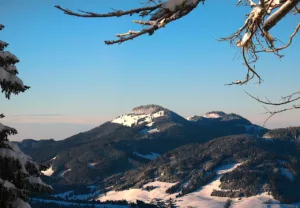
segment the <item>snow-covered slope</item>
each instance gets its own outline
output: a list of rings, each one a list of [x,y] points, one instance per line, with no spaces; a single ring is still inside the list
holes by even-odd
[[[158,112],[146,114],[140,114],[132,113],[120,116],[110,122],[115,123],[117,123],[126,126],[130,127],[141,124],[146,124],[150,126],[152,125],[156,118],[158,118],[164,116],[164,111],[158,111]]]
[[[158,128],[170,123],[184,124],[188,121],[186,119],[171,111],[158,105],[152,105],[154,104],[151,105],[144,105],[134,108],[131,112],[124,115],[122,115],[111,121],[111,123],[115,123],[123,125],[129,127],[145,127],[142,129],[140,129],[140,133],[143,134],[150,134],[157,133],[161,132],[161,128]]]
[[[177,183],[169,183],[156,181],[145,184],[142,189],[132,189],[121,191],[111,191],[103,195],[101,195],[97,198],[102,201],[109,200],[119,200],[123,199],[134,202],[138,199],[147,202],[152,202],[161,200],[166,201],[172,198],[175,202],[178,207],[194,207],[201,208],[205,207],[214,208],[223,208],[229,198],[225,197],[221,197],[211,196],[212,190],[219,190],[220,183],[220,177],[225,173],[230,172],[240,165],[240,163],[235,164],[230,164],[221,166],[216,170],[217,174],[216,178],[210,183],[204,186],[196,191],[178,198],[174,197],[179,193],[171,194],[167,194],[166,190]],[[232,199],[231,207],[240,208],[249,208],[280,207],[296,207],[293,205],[280,205],[278,201],[274,200],[272,196],[265,193],[256,196],[245,198],[236,199]],[[145,189],[147,187],[156,187],[149,191]],[[272,204],[264,204],[267,202]]]

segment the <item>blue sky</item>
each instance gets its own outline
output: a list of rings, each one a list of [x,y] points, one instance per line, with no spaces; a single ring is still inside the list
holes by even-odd
[[[105,19],[69,17],[53,7],[57,4],[72,9],[80,9],[98,12],[107,12],[112,8],[125,9],[141,6],[140,1],[132,0],[121,1],[117,0],[55,0],[51,1],[29,0],[1,0],[0,17],[1,21],[6,27],[0,34],[0,39],[10,44],[8,50],[15,54],[22,61],[17,64],[21,77],[26,84],[32,87],[29,91],[18,96],[13,96],[9,101],[4,99],[3,94],[0,98],[1,111],[7,116],[3,123],[12,125],[19,130],[19,135],[12,137],[15,141],[25,138],[45,139],[49,138],[62,139],[98,125],[143,104],[158,104],[170,109],[185,117],[193,115],[200,115],[212,110],[220,110],[237,113],[258,124],[262,124],[265,118],[263,106],[247,96],[244,90],[261,97],[267,97],[276,101],[282,95],[286,95],[298,90],[299,82],[299,49],[300,41],[297,37],[291,47],[284,52],[285,56],[281,61],[272,54],[262,56],[256,68],[265,81],[259,88],[252,82],[245,86],[224,86],[224,84],[245,77],[245,69],[239,56],[234,58],[237,51],[225,42],[218,42],[217,39],[231,34],[243,24],[247,8],[234,6],[236,1],[221,1],[217,4],[210,1],[200,6],[189,15],[167,26],[150,37],[146,36],[120,45],[106,46],[103,41],[114,38],[114,34],[126,32],[130,29],[139,29],[130,21],[139,17],[132,17]],[[278,24],[271,32],[285,42],[299,21],[299,17],[291,15]],[[266,126],[270,128],[300,125],[300,112],[295,111],[274,117]]]

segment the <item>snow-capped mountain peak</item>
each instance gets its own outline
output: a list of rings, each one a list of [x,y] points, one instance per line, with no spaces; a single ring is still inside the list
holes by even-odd
[[[154,122],[157,118],[162,117],[166,115],[166,109],[160,106],[154,105],[143,105],[145,106],[140,106],[135,108],[128,114],[122,115],[111,121],[113,123],[117,123],[125,126],[132,127],[136,125],[145,124],[148,126],[152,126]]]
[[[202,117],[209,118],[220,118],[226,115],[227,114],[221,111],[211,111],[213,112],[209,112],[203,115]]]

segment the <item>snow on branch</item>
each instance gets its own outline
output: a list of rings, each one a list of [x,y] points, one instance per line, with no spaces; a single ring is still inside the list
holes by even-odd
[[[242,85],[247,83],[254,78],[257,78],[259,85],[262,81],[262,79],[255,68],[255,63],[259,60],[258,52],[272,52],[280,58],[284,57],[277,52],[290,46],[293,38],[299,30],[299,25],[291,36],[289,42],[285,46],[275,47],[277,39],[270,34],[269,30],[285,17],[290,11],[295,10],[295,14],[299,14],[298,4],[300,0],[238,0],[237,5],[245,5],[251,7],[251,12],[248,14],[243,26],[232,35],[228,37],[219,39],[223,41],[229,41],[233,45],[241,49],[241,53],[243,57],[243,61],[247,71],[245,80],[240,81],[240,80],[230,83],[229,85]],[[205,2],[205,0],[167,0],[163,2],[160,0],[148,0],[144,7],[131,9],[126,11],[121,10],[117,10],[103,14],[79,10],[79,12],[74,12],[68,9],[63,8],[57,5],[56,8],[64,12],[65,14],[74,16],[95,18],[114,17],[120,17],[126,15],[132,15],[137,14],[146,19],[140,20],[133,20],[134,23],[142,25],[144,27],[139,31],[128,30],[128,32],[117,34],[117,40],[104,41],[108,45],[125,42],[146,34],[152,35],[157,30],[171,22],[181,18],[197,7],[200,2]]]
[[[250,8],[250,12],[246,15],[246,19],[240,28],[230,36],[220,39],[220,41],[226,41],[230,42],[230,45],[238,48],[242,58],[246,71],[245,79],[232,82],[227,85],[244,85],[255,78],[258,80],[258,84],[261,84],[263,80],[259,73],[256,69],[255,65],[259,59],[259,54],[262,52],[271,52],[279,58],[283,58],[283,55],[278,53],[290,46],[300,27],[299,23],[291,34],[286,44],[282,46],[278,45],[278,39],[270,33],[273,31],[271,29],[276,26],[277,23],[283,21],[283,18],[289,15],[297,15],[300,13],[299,4],[300,0],[238,0],[236,5],[238,6],[242,5]],[[79,12],[77,13],[59,6],[54,6],[68,15],[83,17],[101,17],[120,17],[126,15],[132,15],[136,14],[145,19],[133,20],[133,22],[142,26],[143,28],[138,31],[128,30],[128,32],[122,33],[116,35],[117,39],[104,42],[108,45],[125,42],[146,34],[152,35],[155,31],[164,27],[168,24],[187,15],[198,6],[200,2],[205,2],[205,0],[167,0],[163,2],[160,0],[148,0],[144,7],[132,9],[127,11],[117,10],[105,14],[101,14],[79,10]],[[294,109],[298,108],[297,104]],[[194,20],[200,22],[200,20]]]
[[[299,29],[299,23],[294,32],[290,35],[289,42],[285,45],[280,47],[276,47],[276,39],[270,34],[269,30],[273,27],[297,5],[300,1],[300,0],[261,0],[256,3],[251,0],[239,0],[237,5],[240,5],[242,3],[251,7],[251,11],[245,21],[243,26],[230,36],[220,39],[220,41],[229,41],[231,45],[240,48],[243,59],[244,64],[247,70],[245,81],[233,82],[230,85],[236,84],[241,85],[245,84],[255,77],[258,78],[258,84],[260,84],[263,80],[255,69],[255,64],[259,58],[258,53],[263,52],[272,52],[280,58],[284,57],[278,51],[282,50],[290,46],[294,37],[297,33]]]
[[[116,40],[108,40],[104,42],[109,45],[123,42],[134,39],[142,35],[148,34],[151,35],[157,30],[163,27],[169,23],[178,19],[186,15],[195,8],[196,8],[199,2],[203,2],[206,0],[169,0],[163,3],[157,2],[154,0],[148,0],[148,3],[145,7],[137,8],[125,11],[122,10],[118,10],[104,14],[83,11],[79,9],[79,13],[61,7],[57,5],[55,7],[60,10],[64,12],[65,14],[80,17],[96,18],[111,17],[120,17],[125,15],[129,15],[138,14],[139,16],[148,18],[148,20],[134,20],[133,22],[147,27],[139,31],[135,31],[129,30],[128,32],[115,35],[119,38]]]
[[[13,128],[6,126],[0,123],[0,143],[4,141],[8,141],[7,140],[8,135],[12,135],[17,134],[17,130]],[[0,116],[2,119],[4,117],[2,113]],[[3,117],[1,117],[2,114]]]
[[[4,49],[4,48],[8,46],[8,43],[5,42],[0,40],[0,51]]]
[[[16,94],[21,93],[19,92],[24,92],[28,89],[31,88],[23,84],[23,81],[13,74],[17,72],[12,73],[8,72],[8,71],[1,67],[0,68],[0,85],[2,89],[2,93],[5,93],[6,96],[9,100],[11,93]],[[14,70],[14,68],[11,68],[11,70]]]
[[[17,67],[14,65],[19,62],[19,59],[14,55],[8,51],[3,51],[8,45],[9,44],[5,42],[0,40],[0,86],[2,90],[2,93],[5,93],[5,97],[9,99],[12,93],[13,94],[17,94],[25,91],[30,88],[22,83],[24,82],[20,79],[20,78],[16,76],[18,73]],[[5,27],[2,25],[0,25],[1,30]]]
[[[33,162],[32,158],[26,155],[21,151],[17,145],[11,142],[6,141],[1,143],[0,144],[0,159],[1,161],[4,157],[8,160],[12,161],[11,169],[15,168],[19,169],[14,171],[20,173],[24,179],[20,184],[14,182],[14,186],[18,188],[22,188],[23,186],[29,191],[35,191],[40,190],[41,192],[46,191],[51,191],[52,187],[44,183],[40,178],[41,173],[40,170],[39,165],[34,162]],[[0,172],[0,178],[5,179],[3,175],[2,176]],[[17,176],[19,174],[15,174],[17,178]]]

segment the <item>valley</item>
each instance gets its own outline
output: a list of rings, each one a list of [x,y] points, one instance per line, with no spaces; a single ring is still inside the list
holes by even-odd
[[[168,203],[178,207],[223,207],[230,203],[231,207],[250,207],[255,203],[259,207],[278,205],[292,207],[299,201],[300,185],[298,176],[300,167],[298,160],[300,156],[300,150],[298,140],[300,133],[299,128],[269,130],[251,123],[246,119],[238,115],[215,111],[207,113],[202,116],[194,116],[186,119],[167,109],[157,105],[147,105],[135,108],[129,113],[120,116],[89,131],[80,133],[61,141],[49,140],[25,140],[17,144],[21,149],[35,160],[48,166],[43,172],[42,179],[54,188],[54,192],[50,195],[38,196],[45,203],[64,201],[69,205],[78,200],[82,203],[96,201],[107,202],[124,200],[128,203],[134,203],[138,200],[153,204],[150,206],[164,207]]]

